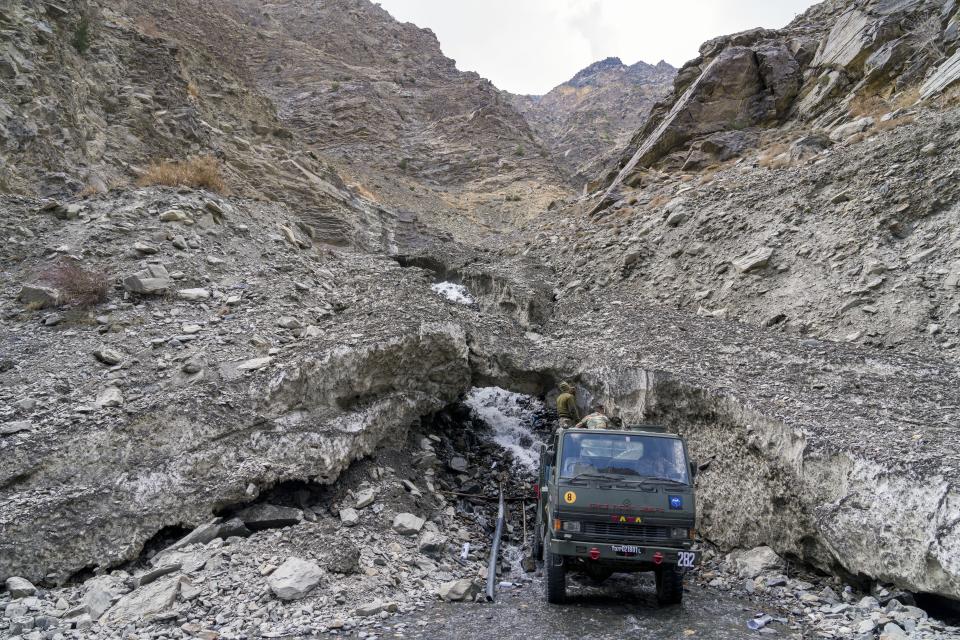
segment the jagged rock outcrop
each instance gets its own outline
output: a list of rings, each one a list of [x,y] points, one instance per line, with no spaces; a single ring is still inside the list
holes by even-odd
[[[667,95],[677,70],[664,61],[652,66],[642,61],[627,66],[618,58],[612,57],[594,63],[580,71],[569,80],[542,96],[515,96],[514,102],[529,121],[536,134],[551,150],[553,155],[575,181],[581,182],[593,178],[610,156],[626,144],[632,134],[645,120],[654,104]]]
[[[947,56],[957,48],[951,34],[955,7],[930,0],[833,2],[817,4],[782,30],[756,29],[711,40],[701,47],[699,57],[687,63],[678,73],[672,94],[654,108],[648,122],[635,134],[618,161],[599,182],[603,185],[639,182],[643,170],[655,164],[675,168],[695,169],[730,158],[723,153],[704,154],[702,145],[717,133],[772,127],[793,121],[812,122],[821,127],[835,127],[849,117],[851,109],[863,110],[863,104],[888,98],[893,94],[915,90],[925,99],[936,95],[956,81],[956,68]]]

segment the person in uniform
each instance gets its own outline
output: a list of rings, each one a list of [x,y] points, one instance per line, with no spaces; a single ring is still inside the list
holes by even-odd
[[[596,404],[593,408],[593,412],[586,416],[575,425],[576,428],[597,429],[612,429],[613,425],[611,419],[605,413],[605,407],[601,404]]]
[[[572,428],[580,419],[579,411],[576,403],[575,390],[568,382],[561,382],[558,386],[561,393],[557,398],[557,410],[559,418],[559,426],[562,428]]]

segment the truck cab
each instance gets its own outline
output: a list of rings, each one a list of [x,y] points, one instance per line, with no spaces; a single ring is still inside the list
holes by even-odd
[[[565,600],[567,572],[582,571],[596,580],[602,580],[615,572],[655,572],[658,602],[664,605],[681,603],[684,572],[699,563],[699,553],[693,549],[695,520],[694,464],[689,461],[685,440],[658,426],[633,426],[622,430],[558,429],[542,452],[537,489],[538,501],[534,555],[543,561],[546,598],[551,603],[561,603]]]

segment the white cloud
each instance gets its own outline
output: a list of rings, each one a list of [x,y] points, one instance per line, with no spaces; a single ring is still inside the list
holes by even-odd
[[[544,93],[592,62],[610,56],[620,57],[627,65],[642,60],[655,63],[662,59],[678,67],[696,55],[700,44],[710,38],[759,26],[773,28],[785,26],[793,17],[814,3],[810,0],[651,0],[379,0],[379,4],[399,20],[432,29],[437,35],[445,54],[457,61],[458,68],[477,72],[501,88],[518,93]]]

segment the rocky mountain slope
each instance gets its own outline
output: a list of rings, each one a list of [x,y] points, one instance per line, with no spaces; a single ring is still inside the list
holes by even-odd
[[[468,419],[444,417],[469,389],[494,385],[544,397],[563,378],[628,421],[659,421],[686,435],[700,465],[698,530],[713,559],[762,544],[834,585],[815,594],[796,577],[696,577],[718,597],[744,580],[776,598],[801,635],[942,638],[957,633],[903,605],[960,601],[957,469],[958,206],[957,4],[914,0],[823,2],[782,31],[755,31],[712,40],[677,77],[672,92],[585,197],[569,197],[549,156],[509,155],[533,133],[508,99],[440,56],[433,38],[359,0],[271,4],[116,1],[96,4],[25,2],[0,9],[0,133],[3,163],[0,227],[0,579],[0,632],[22,637],[281,637],[322,633],[383,635],[380,625],[436,601],[472,599],[481,576],[491,466],[510,463]],[[167,172],[206,168],[205,180],[161,181]],[[462,285],[470,298],[448,299],[439,281]],[[359,101],[336,111],[347,85]]]
[[[594,178],[611,154],[623,148],[633,134],[646,120],[653,106],[669,93],[676,70],[663,60],[655,66],[642,61],[627,66],[618,58],[607,58],[585,68],[543,96],[515,96],[514,102],[525,116],[538,136],[549,148],[559,163],[578,184]]]

